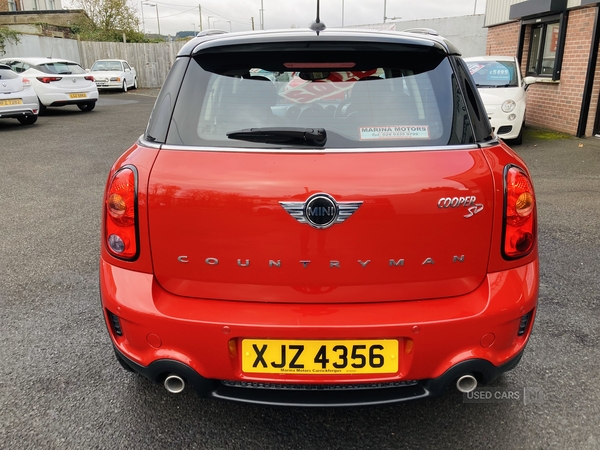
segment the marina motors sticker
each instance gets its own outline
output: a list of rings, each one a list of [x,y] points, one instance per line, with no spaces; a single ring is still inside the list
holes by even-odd
[[[428,139],[430,136],[428,126],[386,126],[382,127],[363,127],[359,128],[360,136],[360,140],[374,140],[397,139]]]

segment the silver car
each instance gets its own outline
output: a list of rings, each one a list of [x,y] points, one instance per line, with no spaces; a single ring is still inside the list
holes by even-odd
[[[34,124],[37,120],[39,109],[38,99],[30,80],[19,75],[11,70],[9,66],[0,63],[0,118],[16,118],[21,124],[28,125]]]

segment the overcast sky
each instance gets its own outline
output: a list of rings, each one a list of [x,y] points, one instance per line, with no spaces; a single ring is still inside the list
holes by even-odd
[[[251,17],[254,17],[255,29],[260,29],[260,16],[261,2],[264,8],[264,23],[266,29],[272,29],[309,26],[316,16],[316,0],[258,0],[172,0],[172,2],[151,0],[142,2],[129,0],[132,7],[139,12],[141,23],[143,7],[144,28],[147,33],[154,33],[158,32],[157,19],[157,9],[159,18],[161,33],[174,35],[179,31],[199,31],[199,2],[202,8],[202,29],[213,28],[230,31],[245,31],[251,29]],[[486,0],[321,0],[321,21],[329,27],[338,27],[342,25],[342,4],[344,8],[344,26],[382,23],[384,15],[384,4],[386,4],[386,17],[402,17],[398,20],[408,20],[469,15],[473,14],[476,5],[476,14],[484,14]],[[71,1],[63,0],[63,7],[74,7]]]

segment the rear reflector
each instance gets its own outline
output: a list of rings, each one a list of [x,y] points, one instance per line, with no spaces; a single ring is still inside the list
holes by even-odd
[[[532,312],[529,312],[529,313],[521,317],[521,320],[519,325],[519,329],[517,334],[518,336],[522,336],[527,331],[530,320],[532,316]]]
[[[114,314],[108,310],[106,310],[109,321],[109,323],[111,330],[114,334],[118,336],[122,336],[123,334],[122,328],[121,326],[119,317]]]

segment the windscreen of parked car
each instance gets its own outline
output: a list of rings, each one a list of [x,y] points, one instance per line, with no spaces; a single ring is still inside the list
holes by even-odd
[[[173,145],[230,147],[260,147],[311,146],[316,143],[327,148],[350,148],[457,145],[475,142],[461,92],[448,59],[440,50],[433,47],[364,43],[332,42],[306,44],[293,43],[222,47],[197,54],[189,64],[176,103],[166,142]],[[308,133],[306,142],[286,137],[302,135],[302,131]]]
[[[36,66],[38,70],[45,73],[52,74],[68,75],[73,74],[82,74],[86,73],[84,69],[76,63],[64,62],[53,62],[51,63],[47,63]]]
[[[492,88],[497,87],[518,87],[518,82],[517,67],[513,61],[468,61],[467,65],[477,87],[488,87]]]

